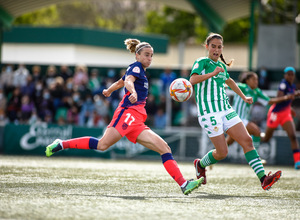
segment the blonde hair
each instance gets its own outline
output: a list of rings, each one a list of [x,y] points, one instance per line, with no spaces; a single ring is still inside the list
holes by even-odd
[[[129,39],[131,38],[124,40],[124,44],[126,45],[127,50],[129,50],[131,54],[132,53],[136,53],[140,54],[140,51],[144,48],[152,48],[152,47],[149,43],[145,42],[141,42],[137,39]]]
[[[220,34],[214,33],[210,33],[208,37],[206,39],[205,44],[208,45],[209,45],[210,41],[213,39],[220,39],[223,43],[223,38]],[[232,58],[229,63],[226,62],[224,58],[223,54],[221,54],[220,57],[223,63],[224,63],[228,66],[230,66],[228,67],[232,66],[234,60]]]

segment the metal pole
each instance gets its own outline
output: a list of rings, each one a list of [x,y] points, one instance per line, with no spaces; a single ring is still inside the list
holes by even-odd
[[[253,53],[254,36],[255,20],[254,11],[255,13],[255,7],[257,0],[252,0],[251,3],[250,20],[250,24],[249,41],[249,58],[248,69],[251,70],[252,70]]]

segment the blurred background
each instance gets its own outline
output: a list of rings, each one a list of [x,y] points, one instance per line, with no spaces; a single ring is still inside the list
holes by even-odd
[[[20,0],[10,1],[0,0],[0,48],[1,52],[0,99],[0,150],[6,154],[42,154],[46,145],[54,139],[59,137],[63,139],[84,135],[100,136],[112,117],[114,111],[123,95],[123,90],[115,91],[110,98],[103,98],[102,91],[123,75],[128,65],[135,61],[134,56],[127,51],[124,44],[125,38],[137,38],[150,43],[154,48],[154,58],[151,67],[146,70],[151,88],[146,107],[148,114],[147,125],[156,130],[168,141],[176,155],[183,160],[206,151],[200,146],[209,145],[204,137],[199,138],[201,130],[197,120],[197,109],[193,98],[184,103],[172,102],[167,90],[171,81],[179,77],[188,78],[194,61],[199,57],[207,55],[203,43],[210,32],[220,33],[224,38],[224,56],[226,60],[234,59],[234,64],[228,71],[232,78],[238,82],[240,73],[247,70],[255,71],[259,77],[259,87],[270,97],[276,97],[278,84],[283,77],[283,69],[287,66],[296,67],[296,75],[299,79],[300,50],[299,45],[300,2],[296,0],[230,0],[226,1],[218,0],[163,0],[157,1],[141,0],[91,0],[87,1],[71,0]],[[121,157],[149,156],[141,146],[134,146],[125,140],[108,153],[103,153],[104,157]],[[275,157],[280,153],[277,148],[287,136],[279,130],[264,150],[271,163],[291,163],[290,161],[280,162]],[[264,131],[267,108],[257,105],[253,106],[252,118]],[[300,131],[300,103],[297,98],[292,104],[298,114],[294,118],[297,131]],[[231,161],[239,161],[243,155],[237,148],[232,148],[235,153]],[[186,143],[194,143],[192,148]],[[290,151],[290,147],[286,146],[286,151]],[[296,85],[300,88],[297,78]]]

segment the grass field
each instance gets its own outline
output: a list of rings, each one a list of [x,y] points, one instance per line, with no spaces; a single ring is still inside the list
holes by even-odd
[[[50,158],[36,157],[14,157],[1,155],[0,160],[0,219],[169,219],[265,219],[300,219],[300,171],[296,171],[291,167],[278,167],[266,166],[266,171],[282,169],[283,173],[281,180],[269,191],[262,190],[259,181],[249,166],[245,165],[239,165],[217,164],[207,173],[208,183],[188,196],[184,196],[179,187],[166,172],[160,161],[119,161],[82,158],[70,158],[54,157]],[[188,163],[178,163],[185,178],[195,178],[192,161]]]

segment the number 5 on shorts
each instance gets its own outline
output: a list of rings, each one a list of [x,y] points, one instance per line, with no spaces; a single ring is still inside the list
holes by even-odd
[[[215,126],[217,123],[216,118],[215,120],[215,116],[212,116],[210,117],[211,125]]]

